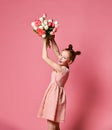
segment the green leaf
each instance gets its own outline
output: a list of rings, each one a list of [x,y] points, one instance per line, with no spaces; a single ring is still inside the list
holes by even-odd
[[[34,32],[37,33],[37,31],[33,29]]]

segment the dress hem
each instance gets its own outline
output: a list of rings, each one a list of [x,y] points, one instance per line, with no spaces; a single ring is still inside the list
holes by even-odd
[[[59,123],[64,123],[66,121],[64,120],[56,121],[50,118],[42,116],[37,116],[37,118],[40,118],[48,120]]]

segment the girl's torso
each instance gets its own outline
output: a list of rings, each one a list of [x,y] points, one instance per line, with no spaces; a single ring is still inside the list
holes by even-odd
[[[51,76],[51,83],[56,82],[54,83],[58,83],[56,84],[62,87],[64,87],[65,84],[68,78],[69,74],[69,69],[67,67],[63,66],[62,67],[62,72],[59,73],[54,70],[52,71]]]

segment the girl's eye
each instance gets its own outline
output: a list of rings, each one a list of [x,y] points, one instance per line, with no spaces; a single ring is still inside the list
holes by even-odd
[[[61,53],[59,56],[62,57]]]
[[[64,57],[62,58],[66,59],[68,58]]]

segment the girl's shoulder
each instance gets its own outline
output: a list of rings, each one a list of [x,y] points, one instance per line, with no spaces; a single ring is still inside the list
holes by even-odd
[[[64,66],[62,66],[62,71],[69,72],[70,71],[68,67]]]
[[[60,66],[62,67],[62,71],[61,72],[57,72],[57,71],[53,69],[53,73],[54,72],[58,74],[62,74],[70,71],[68,67],[64,66]]]

